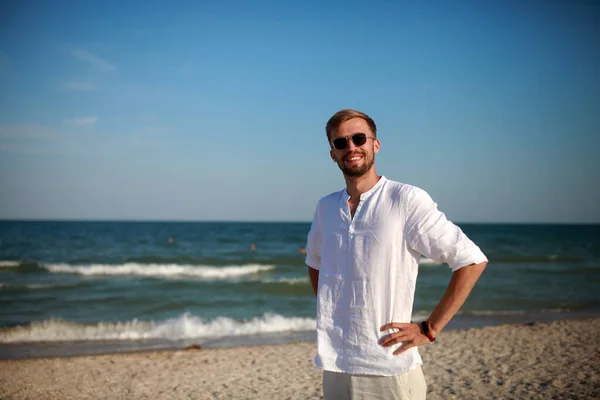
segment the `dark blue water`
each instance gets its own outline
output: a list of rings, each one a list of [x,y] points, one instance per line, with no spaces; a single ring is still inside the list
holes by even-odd
[[[1,221],[0,226],[0,343],[11,344],[11,349],[18,349],[18,342],[37,343],[63,341],[92,343],[98,340],[108,340],[114,343],[157,340],[161,343],[189,341],[209,343],[228,337],[229,343],[247,343],[259,336],[275,342],[282,332],[289,336],[314,330],[315,299],[309,283],[303,253],[309,223],[158,223],[132,222],[21,222]],[[524,319],[557,314],[597,313],[600,309],[600,225],[461,225],[462,229],[480,246],[490,260],[489,266],[456,319],[474,325],[504,321],[510,316]],[[415,318],[427,316],[442,296],[451,274],[449,267],[423,259],[420,269],[414,311]]]

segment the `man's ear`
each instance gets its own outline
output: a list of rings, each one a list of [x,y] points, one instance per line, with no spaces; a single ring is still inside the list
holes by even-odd
[[[336,163],[337,163],[337,161],[334,155],[334,152],[332,148],[330,151],[330,156],[332,160]]]
[[[375,139],[374,142],[374,153],[378,153],[380,149],[380,141],[377,139]]]

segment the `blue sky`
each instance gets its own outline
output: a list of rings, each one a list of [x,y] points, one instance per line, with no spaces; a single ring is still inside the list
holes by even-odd
[[[437,2],[421,1],[327,2],[207,2],[17,1],[3,7],[0,29],[0,219],[221,220],[310,221],[319,197],[344,187],[341,172],[329,158],[324,129],[327,119],[341,108],[356,108],[374,117],[383,148],[376,158],[377,171],[390,179],[416,185],[428,191],[448,217],[459,222],[600,222],[600,7],[594,2],[567,1]]]

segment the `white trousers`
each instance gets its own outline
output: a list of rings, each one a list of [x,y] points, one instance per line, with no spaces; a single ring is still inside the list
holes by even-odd
[[[325,400],[374,400],[378,399],[393,400],[426,400],[427,385],[420,364],[417,367],[404,374],[393,376],[355,375],[341,373],[328,371],[324,371],[323,376],[323,392]]]

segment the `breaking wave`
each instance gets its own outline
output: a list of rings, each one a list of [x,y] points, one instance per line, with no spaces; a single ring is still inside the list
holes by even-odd
[[[292,285],[299,284],[306,284],[310,283],[310,281],[308,277],[296,277],[294,278],[289,278],[267,279],[261,281],[264,283],[277,283],[282,284],[280,283]]]
[[[113,276],[119,275],[168,278],[193,277],[203,279],[229,279],[258,273],[268,271],[274,269],[274,265],[247,264],[249,265],[217,267],[194,265],[162,264],[150,264],[127,263],[120,265],[93,264],[89,265],[50,264],[42,266],[47,270],[54,273],[66,273],[77,274],[87,276],[104,276],[108,275]]]
[[[419,262],[419,265],[435,266],[439,265],[443,265],[443,263],[438,262],[434,260],[424,257],[422,257]]]
[[[16,261],[8,261],[2,260],[4,261],[0,261],[0,268],[10,268],[19,267],[20,263]]]
[[[316,329],[315,319],[298,317],[286,317],[277,314],[267,313],[262,316],[246,320],[237,320],[227,317],[219,317],[212,319],[205,319],[186,313],[176,318],[160,321],[141,321],[135,320],[124,322],[101,322],[90,324],[84,324],[58,319],[51,319],[22,326],[0,329],[0,343],[74,341],[109,340],[133,340],[156,339],[177,340],[197,338],[209,338],[293,331],[307,331]]]

